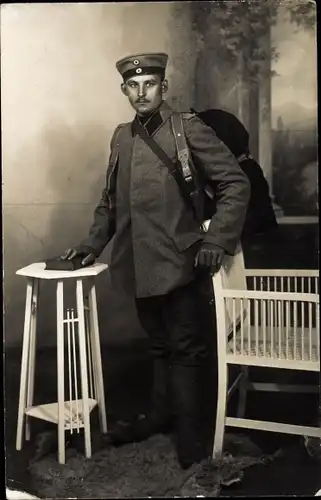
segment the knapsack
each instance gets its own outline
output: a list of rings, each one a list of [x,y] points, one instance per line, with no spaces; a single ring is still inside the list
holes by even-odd
[[[211,109],[199,113],[192,111],[200,119],[214,130],[218,138],[227,146],[237,159],[243,171],[249,179],[251,187],[251,193],[245,222],[243,228],[242,236],[247,237],[264,233],[276,227],[277,223],[270,196],[268,183],[260,166],[250,154],[249,147],[249,134],[241,122],[232,114],[226,111],[218,109]],[[192,160],[185,135],[182,117],[180,113],[174,112],[171,117],[178,157],[181,165],[185,184],[185,190],[184,197],[190,196],[191,204],[197,189],[193,173],[196,167]],[[215,187],[205,180],[203,188],[205,193],[204,199],[203,216],[204,220],[211,219],[216,210]]]
[[[242,169],[249,179],[251,187],[251,193],[246,217],[242,233],[242,238],[264,233],[276,227],[277,223],[269,193],[269,186],[259,165],[249,153],[249,135],[242,123],[231,113],[217,109],[212,109],[197,113],[192,110],[204,123],[212,128],[220,140],[227,146],[237,159]],[[204,194],[204,205],[200,215],[194,202],[199,189],[194,174],[197,170],[190,153],[185,135],[182,117],[182,113],[173,112],[171,116],[171,123],[176,145],[178,159],[181,169],[170,159],[162,148],[146,133],[143,126],[139,133],[142,138],[166,166],[177,183],[185,203],[192,208],[200,225],[212,218],[216,211],[215,186],[203,178],[202,187]],[[116,163],[117,148],[112,148],[111,163]],[[114,134],[113,142],[116,143],[122,126],[118,126]]]

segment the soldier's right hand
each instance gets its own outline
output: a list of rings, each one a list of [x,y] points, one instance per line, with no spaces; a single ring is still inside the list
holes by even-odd
[[[69,248],[65,250],[65,252],[59,257],[63,260],[71,260],[76,257],[82,257],[81,265],[86,266],[91,265],[95,262],[96,258],[95,254],[88,249],[81,246],[70,248]]]

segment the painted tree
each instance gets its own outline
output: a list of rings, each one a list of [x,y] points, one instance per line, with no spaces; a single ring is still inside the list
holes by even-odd
[[[295,23],[299,29],[305,29],[316,32],[316,1],[312,0],[307,0],[305,1],[290,1],[286,4],[287,10],[289,14],[291,22]]]
[[[230,88],[230,96],[237,96],[233,109],[249,131],[252,142],[251,147],[253,155],[259,158],[271,186],[272,182],[271,82],[274,75],[273,64],[278,59],[278,52],[271,42],[271,29],[276,23],[281,10],[287,12],[289,20],[296,24],[298,30],[315,29],[316,21],[316,7],[314,1],[291,0],[287,1],[273,0],[263,0],[229,1],[195,2],[191,4],[193,15],[193,26],[199,41],[199,48],[198,67],[196,77],[196,105],[198,101],[203,108],[217,105],[213,88],[219,83],[216,79],[210,76],[215,66],[221,67],[223,73],[232,73],[233,83]]]
[[[266,2],[249,1],[244,2],[233,1],[195,2],[191,7],[194,14],[194,27],[207,50],[214,50],[218,61],[224,61],[226,67],[236,68],[235,75],[237,79],[235,87],[239,92],[239,104],[242,116],[243,111],[243,104],[248,98],[249,87],[257,85],[258,76],[264,73],[266,67],[264,63],[268,59],[277,57],[276,49],[270,48],[267,52],[262,45],[262,39],[271,25],[275,24],[276,20],[279,1],[273,0]]]
[[[202,56],[202,49],[206,49],[210,55],[211,51],[217,60],[224,63],[225,68],[236,69],[235,74],[236,79],[234,89],[238,94],[239,114],[245,125],[249,125],[249,107],[251,90],[256,91],[260,80],[273,77],[275,73],[272,69],[272,62],[277,61],[278,55],[276,48],[271,45],[270,34],[271,27],[276,24],[279,10],[281,6],[287,10],[291,21],[297,24],[298,29],[315,29],[316,23],[316,7],[314,1],[291,0],[287,1],[273,0],[250,0],[244,1],[236,0],[220,1],[216,0],[211,2],[191,2],[191,7],[194,30],[197,34],[199,50],[199,56]],[[206,64],[209,66],[214,62],[209,59]],[[204,81],[200,81],[200,86],[204,88]],[[208,74],[205,67],[204,77]]]

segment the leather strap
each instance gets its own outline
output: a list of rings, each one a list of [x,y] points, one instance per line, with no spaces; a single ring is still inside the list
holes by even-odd
[[[204,222],[198,214],[192,199],[193,195],[196,195],[197,191],[195,181],[190,166],[192,160],[190,155],[190,151],[188,147],[183,124],[182,113],[176,112],[174,111],[171,116],[171,122],[173,133],[175,140],[178,157],[182,167],[185,187],[188,191],[190,200],[194,207],[194,212],[199,223],[202,229],[205,230]],[[214,199],[213,189],[208,185],[204,185],[203,190],[210,199]]]
[[[174,112],[171,116],[171,122],[177,150],[178,157],[181,164],[184,178],[188,182],[193,181],[193,178],[189,164],[189,151],[184,131],[182,117],[181,113]]]
[[[182,196],[187,206],[191,207],[197,220],[198,220],[194,204],[191,197],[185,181],[184,176],[178,165],[173,163],[166,153],[153,138],[148,135],[145,129],[138,120],[137,123],[137,129],[138,133],[141,138],[149,147],[160,160],[168,169],[169,172],[173,177],[177,183],[180,190]]]

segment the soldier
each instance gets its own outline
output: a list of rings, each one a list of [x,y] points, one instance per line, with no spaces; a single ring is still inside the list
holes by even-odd
[[[126,426],[116,425],[111,437],[115,444],[147,438],[154,433],[166,431],[174,410],[175,418],[176,449],[180,465],[185,469],[211,454],[201,423],[202,404],[200,386],[200,376],[209,354],[208,332],[213,337],[213,314],[210,274],[219,270],[225,254],[233,254],[239,241],[246,213],[250,192],[249,183],[232,153],[217,137],[214,131],[191,113],[182,113],[183,122],[189,147],[195,163],[200,171],[217,186],[217,210],[205,235],[191,208],[186,206],[175,179],[158,157],[141,137],[141,130],[154,139],[173,161],[177,161],[175,143],[170,123],[171,109],[164,99],[168,86],[165,73],[168,57],[165,53],[133,55],[118,61],[116,66],[122,77],[121,89],[136,113],[134,120],[117,128],[111,141],[109,166],[101,199],[94,213],[94,221],[88,236],[79,246],[65,251],[61,258],[72,259],[76,256],[83,256],[83,265],[92,264],[113,237],[113,244],[109,267],[113,287],[119,287],[134,296],[139,320],[150,341],[150,351],[153,358],[153,388],[151,409],[147,415]],[[172,408],[168,402],[171,394]]]

